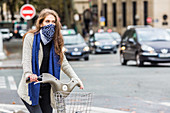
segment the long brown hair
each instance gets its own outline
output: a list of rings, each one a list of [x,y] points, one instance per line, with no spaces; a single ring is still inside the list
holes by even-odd
[[[52,15],[54,16],[56,21],[55,22],[56,27],[55,28],[55,33],[53,38],[55,50],[56,54],[60,56],[60,64],[62,64],[63,58],[64,57],[63,54],[62,49],[64,45],[63,36],[62,38],[61,29],[61,23],[60,23],[58,14],[53,10],[49,9],[43,9],[40,13],[38,18],[36,22],[36,28],[35,30],[31,30],[27,32],[30,33],[39,33],[40,29],[41,29],[40,25],[42,24],[44,20],[48,15]],[[24,41],[25,36],[24,34],[23,39]]]

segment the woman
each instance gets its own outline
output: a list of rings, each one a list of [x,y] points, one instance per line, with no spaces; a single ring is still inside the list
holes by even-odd
[[[48,9],[43,9],[40,13],[36,23],[36,29],[34,30],[29,31],[23,38],[23,55],[22,59],[23,69],[23,75],[19,85],[18,92],[19,95],[30,113],[52,113],[52,107],[55,108],[55,104],[54,100],[52,96],[52,92],[50,84],[46,83],[42,84],[36,84],[35,86],[34,82],[38,82],[37,77],[41,75],[43,73],[49,73],[56,77],[56,78],[60,79],[60,68],[68,77],[72,78],[76,78],[79,82],[80,86],[80,89],[83,89],[84,87],[81,81],[70,66],[63,53],[62,50],[64,44],[63,42],[63,38],[60,31],[61,29],[61,25],[59,21],[59,18],[56,12],[52,10]],[[30,79],[30,83],[26,83],[26,79],[29,77]]]

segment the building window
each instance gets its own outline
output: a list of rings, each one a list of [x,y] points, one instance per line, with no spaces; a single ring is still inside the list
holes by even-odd
[[[144,25],[147,25],[147,21],[148,13],[148,1],[144,1]]]
[[[98,23],[98,6],[97,5],[93,5],[92,8],[92,21],[94,25],[97,25]]]
[[[122,11],[123,23],[123,27],[126,27],[126,3],[124,1],[122,4]]]
[[[117,13],[116,8],[116,3],[114,3],[112,4],[113,10],[113,26],[116,27],[117,25],[117,20],[116,22],[117,17],[116,13],[117,15],[116,11]]]
[[[107,26],[107,4],[106,3],[102,5],[104,5],[104,12],[105,22],[105,26]]]
[[[135,16],[136,18],[137,6],[136,1],[134,1],[133,3],[132,1],[133,10],[132,8],[133,12],[133,25],[137,25],[136,19]]]

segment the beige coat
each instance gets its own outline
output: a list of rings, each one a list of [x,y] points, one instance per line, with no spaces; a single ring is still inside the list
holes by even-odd
[[[23,74],[21,80],[19,84],[18,91],[19,96],[25,101],[29,104],[31,105],[33,103],[30,101],[30,97],[28,95],[28,83],[26,83],[26,79],[28,76],[28,75],[32,74],[32,61],[31,63],[32,57],[32,47],[34,36],[34,34],[30,33],[28,33],[25,38],[23,44],[22,64],[23,66]],[[61,66],[62,71],[70,78],[76,78],[79,82],[82,86],[83,85],[81,81],[73,70],[69,64],[67,60],[64,55],[64,57],[63,62]],[[43,51],[41,43],[40,42],[39,58],[39,67],[40,69],[43,57]],[[53,93],[51,89],[51,104],[54,109],[55,107],[55,103]]]

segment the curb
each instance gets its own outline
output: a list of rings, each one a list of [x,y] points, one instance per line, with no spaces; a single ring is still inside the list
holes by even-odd
[[[29,113],[24,105],[19,105],[5,104],[0,104],[0,113]],[[130,112],[121,111],[112,109],[97,107],[91,107],[91,109],[90,113],[128,113]],[[55,109],[54,112],[55,113]]]
[[[129,112],[128,112],[117,110],[105,108],[97,107],[91,107],[91,113],[131,113]]]

